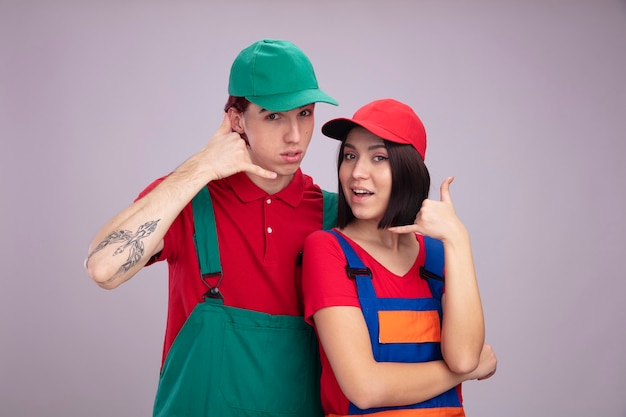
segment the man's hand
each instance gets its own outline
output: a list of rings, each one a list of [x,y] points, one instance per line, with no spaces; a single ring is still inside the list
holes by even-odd
[[[221,125],[203,149],[196,155],[198,164],[206,165],[207,170],[209,170],[208,181],[224,178],[239,172],[245,172],[269,179],[273,179],[277,177],[276,173],[267,170],[252,163],[246,142],[239,133],[233,131],[228,113],[226,113]]]

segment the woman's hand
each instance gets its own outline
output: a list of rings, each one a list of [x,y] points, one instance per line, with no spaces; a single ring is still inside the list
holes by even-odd
[[[421,209],[417,214],[414,223],[410,225],[391,227],[389,230],[396,233],[417,233],[425,235],[444,241],[452,239],[459,235],[463,236],[467,234],[465,227],[457,216],[451,199],[449,187],[455,177],[448,177],[442,183],[440,187],[440,200],[435,200],[427,199],[423,201]]]

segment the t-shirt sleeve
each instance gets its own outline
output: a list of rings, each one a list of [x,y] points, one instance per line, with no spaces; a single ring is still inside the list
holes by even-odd
[[[332,306],[349,306],[360,307],[355,282],[347,276],[345,268],[347,263],[343,252],[337,240],[332,234],[322,231],[316,231],[307,237],[304,245],[302,271],[302,280],[305,318],[308,323],[312,325],[312,316],[320,309]]]

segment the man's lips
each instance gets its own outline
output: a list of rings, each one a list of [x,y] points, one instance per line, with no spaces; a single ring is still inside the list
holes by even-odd
[[[302,159],[303,152],[299,150],[292,150],[294,151],[290,151],[284,152],[280,154],[282,158],[286,161],[291,163],[298,162]]]

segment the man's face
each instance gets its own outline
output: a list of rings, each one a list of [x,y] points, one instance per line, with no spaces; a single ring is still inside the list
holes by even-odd
[[[309,104],[289,111],[277,112],[264,109],[251,102],[244,113],[235,113],[234,118],[233,129],[246,138],[249,146],[249,151],[252,162],[268,170],[276,172],[280,176],[290,177],[296,172],[300,165],[310,142],[314,127],[314,103]]]

